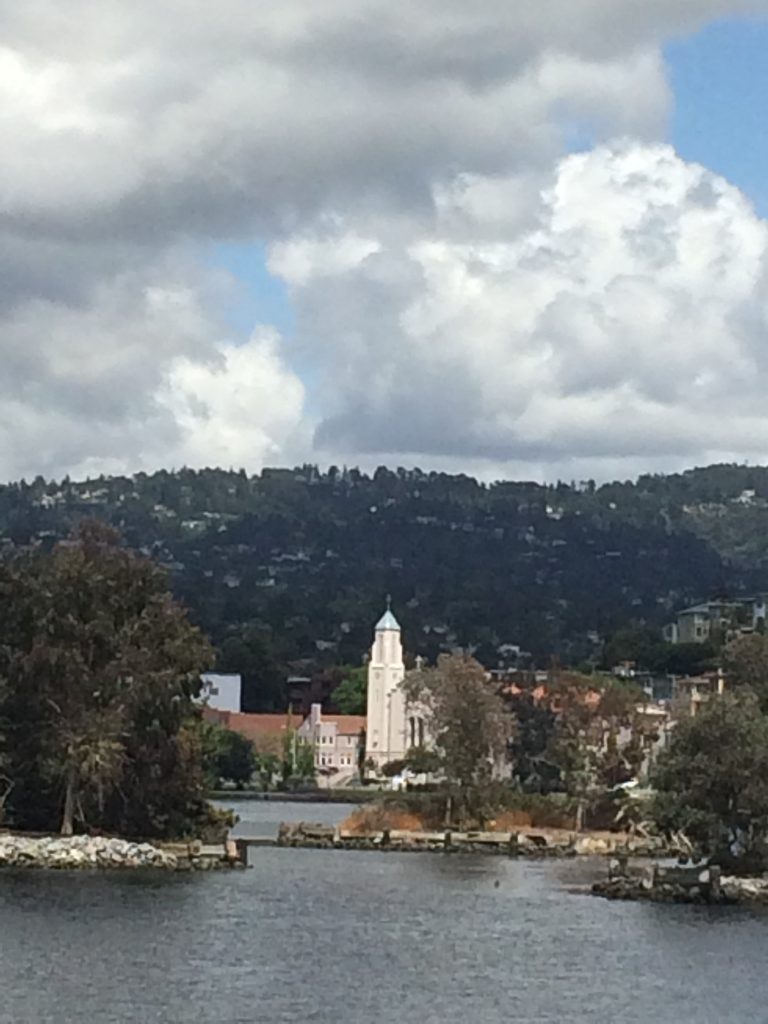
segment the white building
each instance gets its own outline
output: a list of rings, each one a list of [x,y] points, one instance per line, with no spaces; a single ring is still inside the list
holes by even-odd
[[[367,706],[366,760],[379,769],[389,762],[403,759],[411,748],[427,744],[429,740],[425,733],[425,722],[419,710],[408,706],[401,685],[405,676],[400,626],[389,607],[377,624],[368,669]]]
[[[240,674],[228,674],[206,673],[201,676],[202,684],[201,699],[209,707],[218,711],[233,712],[240,713],[241,707],[242,680]]]

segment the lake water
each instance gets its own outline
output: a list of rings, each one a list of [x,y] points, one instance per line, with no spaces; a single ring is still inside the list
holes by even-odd
[[[606,865],[579,861],[528,862],[503,858],[266,849],[255,850],[251,871],[190,874],[72,874],[21,872],[0,874],[0,1024],[251,1024],[364,1024],[368,1021],[425,1024],[588,1024],[768,1024],[765,993],[768,916],[757,911],[612,903],[586,896],[581,888]],[[335,821],[348,810],[339,805],[245,804],[237,808],[254,831],[286,819]]]

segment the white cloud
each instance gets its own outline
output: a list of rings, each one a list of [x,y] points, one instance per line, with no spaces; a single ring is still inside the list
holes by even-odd
[[[160,402],[172,415],[180,433],[174,463],[195,467],[213,466],[236,467],[279,463],[288,454],[306,451],[307,439],[301,427],[304,396],[303,385],[282,364],[279,354],[279,337],[273,332],[261,331],[241,346],[219,345],[216,362],[206,365],[183,357],[171,367],[167,381],[159,396]]]
[[[5,143],[0,182],[0,476],[242,461],[250,468],[304,456],[311,408],[330,457],[383,451],[432,459],[480,459],[502,466],[513,451],[530,466],[589,452],[619,459],[639,457],[642,423],[659,434],[647,457],[664,458],[661,410],[675,409],[680,450],[693,451],[701,420],[684,418],[693,402],[724,403],[727,390],[763,369],[749,342],[762,328],[762,228],[734,192],[649,144],[663,136],[671,103],[660,43],[721,15],[768,11],[768,0],[578,0],[542,0],[536,5],[497,0],[322,0],[148,3],[29,0],[0,9],[0,123]],[[284,342],[260,328],[240,346],[223,324],[222,277],[205,265],[213,244],[232,239],[269,245],[271,269],[288,281],[297,302],[298,338]],[[634,138],[621,157],[603,151],[559,163],[570,139]],[[619,399],[634,423],[608,444],[602,432]],[[657,341],[673,323],[678,340],[660,369]],[[682,384],[694,343],[699,354],[697,376]]]
[[[306,271],[294,293],[309,345],[321,346],[329,357],[326,405],[331,411],[317,431],[321,451],[360,451],[424,462],[432,456],[521,467],[592,468],[624,459],[653,466],[660,459],[697,460],[730,456],[768,457],[768,416],[764,411],[766,359],[764,340],[768,326],[768,229],[737,190],[701,167],[684,163],[669,147],[624,142],[562,159],[550,188],[543,192],[531,226],[506,242],[482,239],[484,183],[466,190],[466,205],[478,218],[477,242],[467,242],[465,222],[458,241],[452,235],[459,195],[430,237],[414,237],[361,258],[356,269],[330,281],[324,267],[315,285]],[[499,205],[502,186],[497,181],[490,203]]]

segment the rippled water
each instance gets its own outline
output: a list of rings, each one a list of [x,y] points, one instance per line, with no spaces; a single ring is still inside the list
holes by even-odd
[[[762,1024],[767,1021],[765,967],[768,944],[768,916],[752,911],[610,903],[587,896],[580,890],[602,866],[579,861],[539,862],[433,855],[262,849],[256,850],[250,871],[189,875],[0,873],[0,1023],[21,1024],[84,1022],[88,1024],[228,1024],[232,1022],[360,1024],[367,1021],[466,1024],[477,1022],[647,1024]],[[345,808],[260,805],[244,807],[250,827],[289,817],[333,821]]]

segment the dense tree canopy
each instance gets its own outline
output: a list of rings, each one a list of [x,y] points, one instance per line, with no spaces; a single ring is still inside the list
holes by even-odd
[[[737,689],[749,689],[759,701],[763,713],[768,713],[768,637],[760,633],[736,637],[726,645],[724,653],[724,668],[729,687]]]
[[[472,658],[464,654],[442,655],[434,668],[418,669],[407,674],[402,685],[408,702],[425,720],[427,733],[438,757],[440,770],[455,793],[459,817],[482,814],[484,801],[495,770],[501,768],[506,760],[512,721],[497,691],[497,684],[490,680],[482,666]]]
[[[281,680],[335,664],[355,664],[369,645],[371,624],[380,616],[384,594],[392,593],[411,653],[432,660],[455,644],[474,651],[488,668],[505,658],[504,647],[520,645],[542,665],[555,652],[565,664],[593,663],[600,655],[600,641],[632,623],[650,627],[650,643],[637,648],[654,662],[647,668],[668,667],[682,652],[660,645],[658,629],[679,608],[718,594],[768,590],[768,533],[761,527],[768,501],[768,470],[726,465],[679,475],[597,486],[587,481],[546,485],[514,480],[485,485],[467,476],[380,467],[372,476],[353,470],[302,466],[292,470],[266,470],[255,476],[220,470],[184,470],[78,482],[37,480],[0,487],[0,544],[49,543],[66,535],[82,516],[96,516],[119,527],[129,543],[169,569],[173,587],[220,650],[220,668],[243,672],[247,710],[287,707]],[[607,660],[632,658],[631,647],[615,645]],[[687,651],[689,666],[705,652]],[[742,489],[754,488],[754,496],[741,501]]]
[[[0,564],[0,670],[5,728],[4,772],[13,785],[4,809],[7,818],[20,828],[47,830],[99,829],[131,835],[170,836],[198,829],[206,816],[200,730],[194,724],[201,672],[211,666],[213,651],[168,592],[165,575],[155,564],[124,549],[115,533],[99,524],[84,523],[69,540],[56,546],[49,555],[39,548],[20,551]]]
[[[353,667],[349,666],[344,669],[344,677],[332,694],[332,701],[341,714],[356,715],[365,715],[367,706],[367,669],[362,666]]]
[[[240,674],[242,678],[242,710],[251,713],[273,712],[282,709],[285,700],[283,672],[275,657],[269,632],[254,623],[232,627],[225,635],[219,646],[216,662],[216,670],[225,673],[230,672]]]
[[[682,831],[697,844],[699,851],[727,865],[736,865],[747,871],[764,868],[768,860],[768,720],[761,712],[756,698],[750,693],[730,693],[708,702],[695,717],[683,720],[676,726],[671,745],[660,757],[653,779],[657,792],[654,811],[657,822],[666,832]]]
[[[247,786],[260,766],[253,743],[242,735],[212,722],[204,722],[204,731],[205,769],[210,786],[215,789],[226,783],[234,784],[238,789]]]

